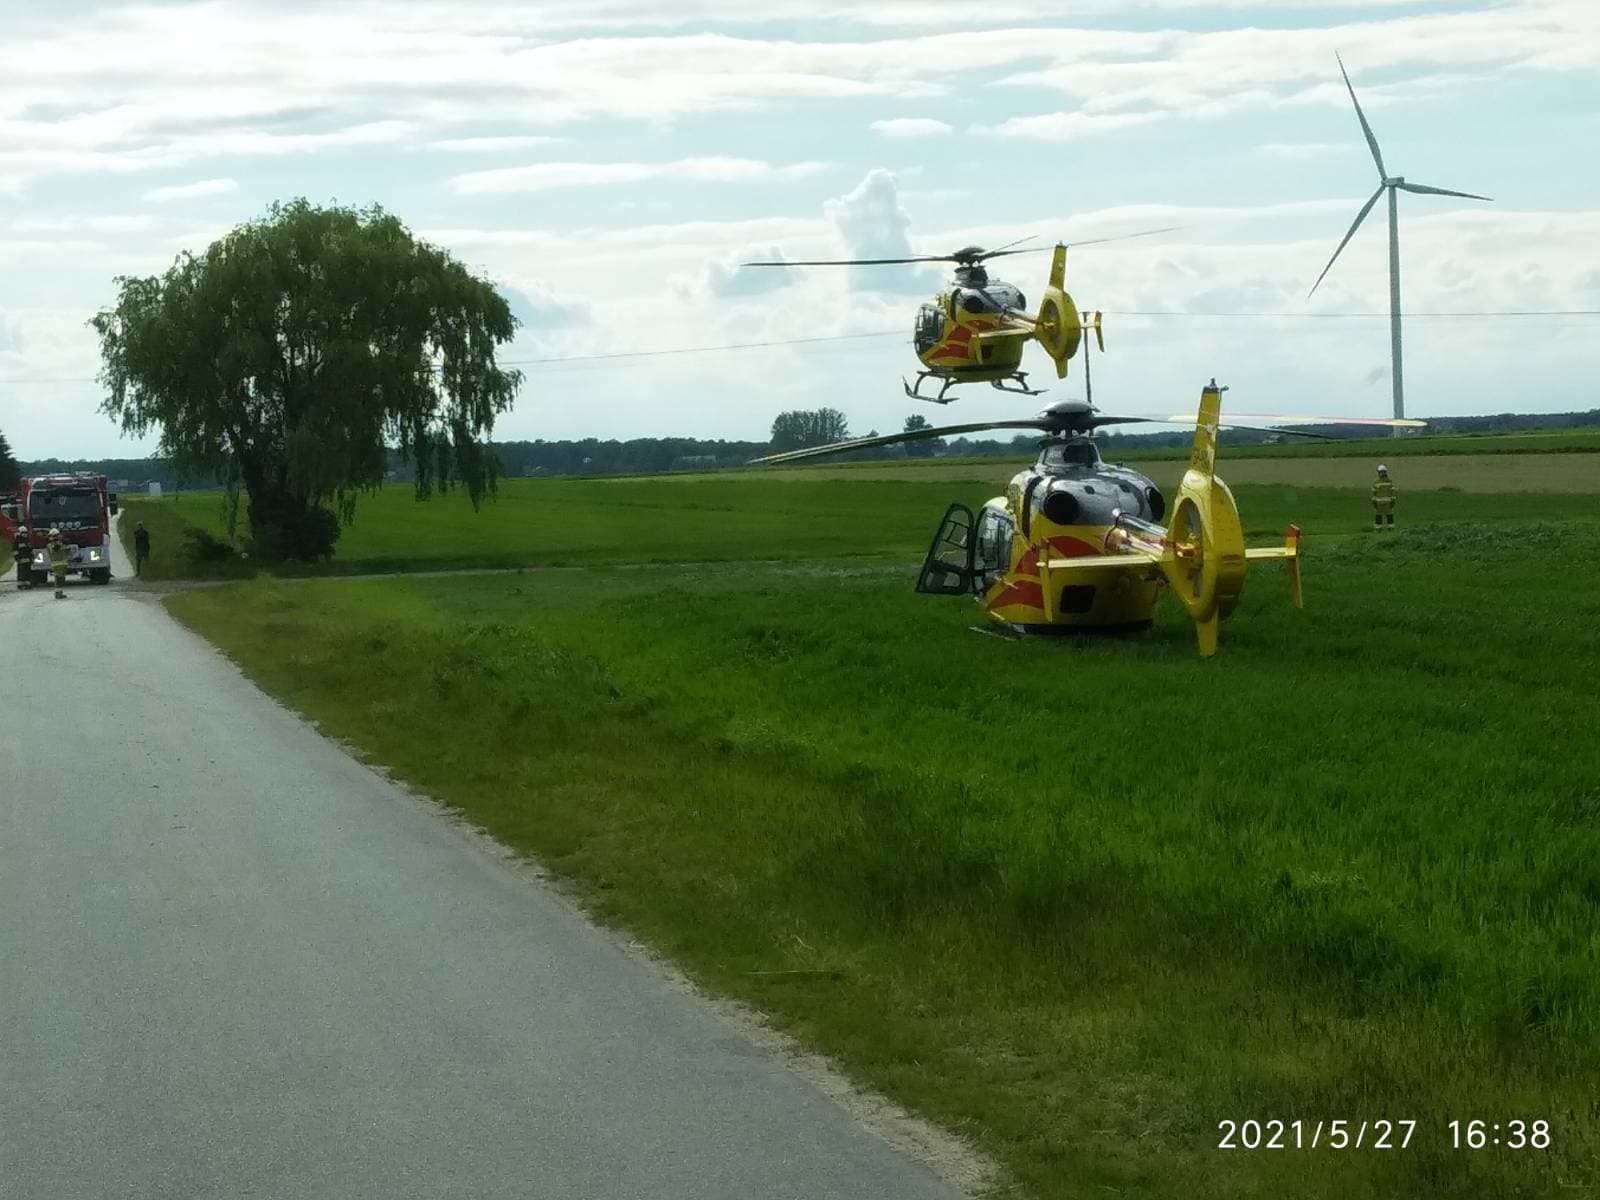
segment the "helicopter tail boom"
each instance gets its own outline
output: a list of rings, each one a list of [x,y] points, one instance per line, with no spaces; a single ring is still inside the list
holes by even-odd
[[[1201,656],[1211,656],[1217,649],[1220,621],[1230,615],[1241,593],[1248,560],[1282,559],[1287,567],[1292,602],[1302,608],[1300,530],[1291,524],[1283,547],[1246,548],[1237,508],[1227,485],[1215,475],[1218,430],[1220,426],[1222,389],[1213,381],[1203,390],[1189,463],[1165,529],[1122,512],[1105,538],[1105,555],[1040,561],[1041,582],[1047,598],[1064,577],[1106,569],[1160,574],[1193,620]]]

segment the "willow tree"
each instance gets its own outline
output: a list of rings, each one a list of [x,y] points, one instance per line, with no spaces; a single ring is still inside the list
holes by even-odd
[[[197,256],[185,253],[161,277],[119,277],[117,302],[90,322],[99,335],[107,397],[101,408],[131,434],[159,431],[160,454],[188,472],[212,475],[247,495],[251,537],[261,557],[314,557],[331,552],[342,519],[352,520],[358,495],[382,485],[393,446],[414,467],[417,499],[461,484],[475,508],[495,487],[496,463],[486,444],[496,416],[509,408],[523,377],[496,364],[496,349],[511,339],[517,324],[504,297],[442,250],[415,238],[398,219],[379,208],[320,207],[298,200],[273,206],[264,218],[241,225]]]

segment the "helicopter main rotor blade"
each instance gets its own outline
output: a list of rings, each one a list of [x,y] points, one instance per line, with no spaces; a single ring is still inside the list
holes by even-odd
[[[790,260],[741,262],[740,267],[854,266],[877,265],[902,265],[945,262],[966,263],[979,263],[994,257],[1053,251],[1054,247],[1018,247],[1019,242],[1032,240],[1038,235],[1031,235],[995,249],[971,254],[928,255],[893,258],[831,260]],[[1164,227],[1121,235],[1064,243],[1069,246],[1082,246],[1108,243],[1173,231],[1181,227]]]
[[[1381,180],[1387,180],[1387,174],[1375,136],[1360,106],[1341,58],[1336,51],[1336,57],[1364,134],[1372,154]]]
[[[999,429],[1034,429],[1048,431],[1056,427],[1052,423],[1041,419],[987,422],[928,428],[875,437],[853,439],[823,446],[783,452],[751,460],[751,465],[781,463],[847,452],[852,450],[883,446],[950,435]]]
[[[1092,239],[1083,239],[1064,243],[1070,248],[1089,245],[1109,243],[1176,231],[1183,227],[1172,226]]]
[[[1011,248],[1019,246],[1023,243],[1035,240],[1038,235],[1028,235],[985,252],[984,257],[990,257],[1011,252]]]
[[[1331,269],[1340,254],[1384,191],[1386,185],[1381,183],[1377,189],[1358,213],[1354,221],[1308,294],[1308,300]]]
[[[916,256],[903,258],[832,260],[790,260],[745,262],[738,264],[742,267],[776,267],[817,266],[896,265],[953,261],[950,256]]]
[[[1194,426],[1198,419],[1196,415],[1180,415],[1170,417],[1134,417],[1112,416],[1106,417],[1094,416],[1083,424],[1085,429],[1098,428],[1104,425],[1127,423],[1167,423]],[[1244,430],[1256,432],[1273,432],[1329,440],[1338,440],[1331,435],[1316,433],[1304,433],[1296,430],[1283,428],[1241,425],[1222,421],[1216,428]]]
[[[1479,195],[1407,182],[1395,184],[1401,190],[1419,194],[1432,194],[1472,199],[1493,202],[1491,198]]]
[[[1092,239],[1086,239],[1061,243],[1071,248],[1099,244],[1103,244],[1175,231],[1181,228],[1175,226],[1147,230],[1124,234]],[[1001,249],[985,252],[979,260],[1016,254],[1037,253],[1054,250],[1054,246],[1048,247],[1028,247],[1017,249]]]
[[[1276,424],[1345,425],[1399,428],[1425,428],[1427,424],[1425,420],[1405,418],[1373,418],[1300,414],[1270,414],[1230,413],[1229,417],[1235,421],[1264,421]],[[1186,422],[1192,425],[1197,419],[1196,414],[1176,414],[1166,420],[1174,422]]]
[[[1134,416],[1094,415],[1082,420],[1081,425],[1088,430],[1114,424],[1131,423],[1145,423],[1162,421],[1162,418]]]

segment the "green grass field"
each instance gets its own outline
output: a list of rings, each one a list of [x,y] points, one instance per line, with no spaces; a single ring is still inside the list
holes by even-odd
[[[1306,610],[1290,608],[1280,568],[1254,570],[1216,660],[1196,658],[1191,628],[1168,599],[1157,627],[1142,636],[1013,642],[974,633],[975,605],[913,594],[910,579],[945,502],[982,500],[993,484],[738,479],[519,483],[477,517],[455,499],[418,508],[399,490],[366,505],[340,547],[343,564],[575,565],[573,570],[452,578],[249,583],[171,597],[172,610],[334,735],[569,879],[594,912],[635,932],[714,989],[752,1001],[863,1080],[970,1137],[1004,1164],[1013,1194],[1034,1197],[1335,1197],[1584,1195],[1600,1187],[1600,739],[1600,509],[1595,496],[1408,492],[1397,535],[1372,536],[1361,491],[1258,485],[1236,489],[1248,529],[1267,540],[1295,518],[1307,529]],[[1219,1150],[1219,1121],[1321,1121],[1418,1121],[1406,1150]],[[1448,1121],[1550,1121],[1549,1150],[1451,1150]]]
[[[991,460],[958,460],[947,463],[913,463],[644,479],[509,480],[476,514],[459,493],[418,504],[407,486],[392,486],[363,498],[331,561],[312,567],[283,568],[280,573],[307,574],[594,564],[602,562],[734,561],[871,555],[924,550],[946,505],[956,499],[974,506],[1000,491],[1019,465]],[[1592,496],[1572,496],[1558,503],[1522,492],[1600,492],[1600,454],[1418,459],[1394,470],[1408,522],[1475,521],[1593,510]],[[1359,532],[1370,518],[1364,493],[1372,468],[1362,461],[1334,459],[1224,463],[1221,474],[1234,485],[1250,533],[1278,537],[1292,518],[1312,537]],[[193,567],[179,555],[186,524],[224,535],[222,495],[193,492],[158,502],[130,499],[125,534],[141,519],[152,529],[152,580],[249,573],[247,562]],[[1149,463],[1148,473],[1170,493],[1182,472],[1181,462]],[[1501,484],[1492,494],[1453,495],[1458,488],[1477,492],[1484,482]]]

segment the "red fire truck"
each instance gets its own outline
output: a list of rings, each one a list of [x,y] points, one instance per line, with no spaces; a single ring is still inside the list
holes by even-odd
[[[48,542],[49,531],[56,527],[71,549],[67,573],[81,575],[96,584],[108,583],[111,576],[111,517],[117,513],[117,497],[108,491],[105,475],[63,474],[24,478],[21,482],[21,514],[33,552],[32,581],[36,586],[47,583],[51,569]]]

